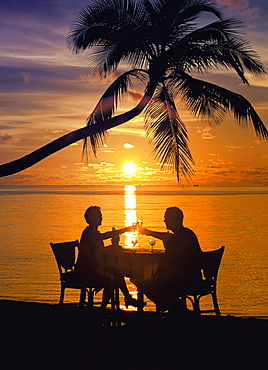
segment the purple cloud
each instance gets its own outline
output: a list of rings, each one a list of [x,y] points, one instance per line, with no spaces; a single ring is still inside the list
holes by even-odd
[[[31,83],[30,78],[30,72],[26,73],[28,72],[20,72],[21,75],[23,79],[23,84],[26,85]]]
[[[257,7],[250,7],[249,2],[248,0],[217,0],[217,3],[221,6],[223,6],[227,8],[227,12],[231,15],[238,15],[246,17],[250,19],[255,19],[260,17],[260,9]]]
[[[0,135],[0,144],[11,144],[19,142],[21,140],[18,138],[16,138],[12,136],[7,134],[1,135],[1,132]]]

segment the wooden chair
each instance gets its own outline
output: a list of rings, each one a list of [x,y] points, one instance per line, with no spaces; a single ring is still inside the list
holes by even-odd
[[[221,316],[217,298],[217,277],[221,261],[225,247],[223,245],[220,249],[212,251],[202,252],[202,267],[203,279],[199,286],[188,289],[183,299],[189,299],[192,304],[194,312],[199,315],[202,313],[214,312],[217,316]],[[201,298],[208,295],[211,295],[213,305],[213,309],[205,310],[200,310],[200,302]]]
[[[77,289],[81,289],[79,304],[80,306],[84,306],[87,295],[88,300],[87,304],[92,308],[94,301],[94,295],[96,292],[94,285],[90,286],[86,285],[80,280],[79,280],[74,273],[74,269],[76,260],[76,248],[79,248],[79,240],[74,241],[58,243],[50,243],[53,252],[56,260],[59,272],[61,285],[60,297],[59,304],[63,304],[65,291],[66,288]],[[110,303],[112,309],[120,309],[119,294],[119,290],[114,284],[112,278],[111,280],[113,294],[110,300],[107,304]]]
[[[94,286],[90,287],[86,286],[80,281],[76,277],[74,273],[74,268],[76,260],[76,250],[79,246],[79,240],[74,241],[58,243],[50,243],[53,252],[56,260],[59,272],[60,278],[61,287],[59,304],[63,304],[65,291],[66,288],[77,289],[81,289],[79,305],[81,306],[85,305],[86,295],[88,296],[88,303],[91,307],[93,305],[94,291],[95,293]]]

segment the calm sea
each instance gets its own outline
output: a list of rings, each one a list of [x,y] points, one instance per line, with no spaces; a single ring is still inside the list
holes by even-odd
[[[268,250],[267,246],[268,234],[267,222],[268,208],[268,187],[194,187],[183,189],[175,187],[128,186],[27,186],[0,186],[0,233],[1,237],[0,260],[0,299],[9,299],[40,302],[57,303],[59,296],[59,285],[57,268],[49,243],[79,239],[85,224],[83,216],[85,209],[91,205],[100,206],[103,214],[103,224],[100,231],[110,230],[113,226],[117,228],[129,225],[134,221],[140,219],[145,227],[156,230],[165,231],[163,215],[166,208],[170,206],[179,206],[185,214],[185,226],[194,230],[204,251],[216,249],[225,244],[226,248],[218,276],[218,295],[221,311],[224,315],[268,317]],[[76,302],[79,295],[76,291],[66,290],[66,302]],[[137,248],[149,248],[148,237],[138,236]],[[126,247],[132,247],[133,234],[122,237],[121,244]],[[162,249],[161,241],[157,241],[154,249]],[[209,300],[204,299],[203,307],[209,307]],[[146,309],[152,309],[154,305],[148,304]],[[135,292],[135,287],[130,286],[131,291]]]

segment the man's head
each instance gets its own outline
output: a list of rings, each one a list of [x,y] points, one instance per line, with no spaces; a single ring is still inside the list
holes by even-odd
[[[164,221],[166,224],[167,229],[174,231],[175,230],[179,228],[177,227],[182,227],[183,222],[183,218],[184,216],[182,211],[177,207],[170,207],[166,209],[166,210],[164,218]]]
[[[100,207],[94,206],[90,206],[85,212],[84,217],[87,223],[91,225],[97,225],[97,226],[101,225],[102,221],[102,215],[100,209]]]

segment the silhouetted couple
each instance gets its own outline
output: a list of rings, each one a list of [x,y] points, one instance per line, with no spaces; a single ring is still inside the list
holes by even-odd
[[[114,288],[119,288],[122,292],[124,296],[126,306],[130,305],[138,307],[137,300],[131,297],[125,282],[124,275],[128,275],[128,266],[124,258],[122,249],[118,243],[120,234],[131,230],[131,226],[117,230],[114,230],[102,233],[97,229],[102,223],[102,215],[99,207],[91,206],[86,211],[84,215],[86,221],[88,225],[84,230],[81,236],[79,249],[79,253],[75,269],[78,278],[83,281],[86,285],[95,287],[97,291],[104,288],[103,293],[102,307],[105,308],[107,304],[112,297]],[[112,238],[112,245],[109,247],[104,247],[103,240]]]
[[[165,248],[165,254],[154,276],[148,280],[139,281],[131,280],[137,286],[139,291],[143,292],[148,298],[154,302],[160,311],[164,311],[179,307],[181,302],[179,298],[183,296],[189,286],[197,285],[201,279],[201,250],[197,237],[193,231],[183,226],[183,213],[178,207],[171,207],[166,210],[164,220],[167,230],[172,231],[162,232],[151,231],[145,228],[140,229],[141,234],[148,235],[162,240]],[[81,237],[79,253],[75,271],[84,281],[94,286],[99,290],[104,288],[102,307],[106,306],[113,293],[111,288],[114,286],[120,288],[125,298],[125,305],[139,306],[137,300],[132,298],[127,288],[124,276],[129,276],[128,266],[125,261],[122,249],[118,243],[120,234],[131,230],[131,227],[100,233],[98,227],[102,222],[102,215],[99,207],[89,207],[85,213],[85,219],[88,225],[83,232]],[[112,245],[109,247],[104,247],[103,239],[112,238]]]

